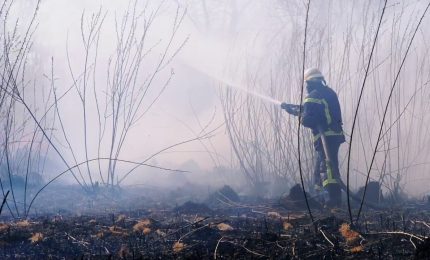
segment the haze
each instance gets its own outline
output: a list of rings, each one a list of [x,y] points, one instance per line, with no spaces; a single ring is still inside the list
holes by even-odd
[[[220,176],[212,176],[227,184],[234,174],[242,176],[243,170],[232,147],[225,123],[225,114],[244,106],[268,108],[258,116],[270,132],[273,127],[265,112],[276,111],[277,107],[257,97],[245,102],[247,92],[227,87],[225,83],[230,82],[278,101],[299,102],[300,91],[305,8],[302,0],[241,0],[181,1],[148,1],[145,16],[160,8],[148,33],[146,46],[154,46],[142,64],[141,71],[136,77],[137,85],[144,83],[146,73],[156,66],[171,35],[176,14],[184,15],[167,55],[175,56],[156,77],[141,110],[152,107],[130,130],[118,158],[138,162],[167,147],[197,137],[204,127],[206,132],[216,129],[209,137],[179,145],[150,159],[150,163],[161,167],[191,171],[185,174],[189,181],[221,167],[228,169]],[[71,70],[77,78],[83,71],[85,53],[81,35],[81,16],[84,22],[84,30],[88,30],[92,15],[100,10],[101,16],[105,17],[98,42],[97,55],[97,67],[94,74],[88,76],[91,87],[90,96],[96,93],[103,99],[109,77],[108,70],[109,59],[115,52],[117,37],[115,19],[119,22],[133,2],[121,1],[84,1],[46,0],[41,2],[36,19],[38,25],[32,38],[31,59],[27,69],[32,72],[31,80],[38,81],[38,93],[34,94],[34,106],[44,103],[40,93],[47,93],[52,84],[52,74],[57,93],[64,93],[74,82]],[[309,30],[305,66],[319,67],[326,75],[329,85],[338,91],[343,111],[345,131],[349,133],[359,93],[383,1],[314,1],[310,11]],[[428,60],[428,42],[430,34],[430,17],[425,17],[417,35],[396,86],[384,132],[394,128],[397,132],[390,132],[390,140],[385,138],[379,148],[372,176],[378,179],[382,170],[391,173],[400,173],[403,190],[416,197],[428,193],[429,165],[428,105],[430,72]],[[353,151],[353,187],[361,186],[370,160],[386,99],[414,29],[426,5],[425,1],[410,0],[391,3],[386,11],[366,87],[363,103],[359,111],[359,132],[356,136]],[[84,162],[86,157],[97,159],[98,127],[95,99],[88,98],[87,155],[85,149],[82,115],[83,111],[77,91],[74,89],[59,102],[64,127],[75,154],[76,162]],[[159,176],[173,176],[173,173],[141,167],[128,177],[124,184],[157,182]],[[12,12],[24,25],[32,15],[34,4],[27,1],[18,1]],[[58,129],[53,132],[53,139],[66,159],[70,162],[74,160],[63,134]],[[66,168],[51,149],[48,155],[51,162],[46,176],[54,176]],[[226,91],[233,91],[238,97],[234,108],[225,107]],[[272,173],[265,178],[270,181],[273,175],[288,176],[290,185],[298,173]],[[345,171],[345,160],[348,144],[344,144],[341,151],[342,171]],[[294,119],[283,113],[278,119],[293,126]],[[128,164],[119,163],[117,170],[122,174],[133,167]],[[65,174],[59,181],[76,183],[70,174]],[[151,106],[171,74],[173,76],[156,102]],[[137,1],[137,14],[144,10],[146,2]],[[102,143],[102,157],[108,157],[106,143]],[[243,111],[237,113],[236,117],[254,116]],[[143,19],[137,23],[138,31],[142,28]],[[97,171],[97,164],[90,164],[91,169]],[[387,186],[391,185],[393,177],[387,180]],[[93,48],[90,57],[94,58],[95,53]],[[92,178],[99,181],[98,173]],[[163,177],[163,183],[171,179]],[[305,164],[312,165],[310,158]]]

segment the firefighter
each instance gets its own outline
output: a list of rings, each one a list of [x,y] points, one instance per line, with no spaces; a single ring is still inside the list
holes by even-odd
[[[322,73],[316,68],[306,69],[304,75],[304,79],[308,94],[303,103],[300,120],[303,126],[310,128],[312,130],[315,152],[316,150],[316,162],[314,170],[314,179],[315,189],[318,191],[326,190],[328,194],[327,206],[332,207],[336,207],[341,205],[341,187],[339,181],[341,181],[339,172],[338,153],[340,145],[346,140],[343,133],[341,111],[337,95],[332,89],[328,87]],[[283,103],[280,106],[289,113],[295,116],[299,116],[300,106]]]

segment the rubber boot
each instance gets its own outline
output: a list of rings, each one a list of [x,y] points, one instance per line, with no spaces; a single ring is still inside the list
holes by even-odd
[[[326,188],[328,192],[329,198],[327,205],[329,207],[340,207],[342,202],[341,191],[340,185],[338,184],[328,184]]]

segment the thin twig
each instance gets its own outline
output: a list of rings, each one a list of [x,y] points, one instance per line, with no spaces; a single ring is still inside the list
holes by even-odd
[[[170,233],[166,234],[166,236],[164,237],[170,236],[177,233],[182,230],[188,227],[192,226],[196,224],[204,221],[208,219],[210,217],[206,217],[204,218],[189,224],[185,226],[181,227],[178,229]]]
[[[305,27],[303,47],[303,55],[302,74],[301,85],[299,113],[299,119],[297,131],[297,142],[298,162],[300,178],[300,179],[305,200],[309,215],[310,215],[311,221],[311,222],[315,222],[310,207],[308,200],[307,195],[304,184],[303,171],[302,167],[301,154],[301,148],[300,150],[301,144],[300,140],[301,132],[301,123],[302,105],[304,93],[304,74],[306,58],[306,51],[307,33],[309,14],[310,4],[311,0],[308,0],[306,12]],[[315,224],[315,229],[317,228]]]
[[[412,235],[409,240],[412,244],[415,250],[417,249],[416,245],[415,244],[412,240]]]
[[[366,69],[365,74],[361,88],[357,105],[355,111],[352,125],[351,130],[348,150],[347,169],[347,184],[346,182],[347,189],[346,191],[347,195],[347,199],[348,211],[350,219],[351,225],[354,225],[352,214],[350,199],[350,188],[349,190],[350,182],[350,167],[352,147],[353,141],[353,137],[356,123],[358,115],[358,111],[360,106],[362,97],[364,92],[364,89],[369,72],[370,67],[374,51],[377,41],[380,29],[385,12],[386,7],[388,0],[385,0],[384,6],[380,17],[375,37],[373,43],[370,55]]]
[[[321,228],[319,228],[319,230],[326,240],[330,243],[332,247],[335,247],[334,243],[328,238]]]
[[[424,225],[428,228],[430,229],[430,225],[423,221],[411,221],[414,223],[419,223]]]
[[[356,221],[358,221],[362,210],[367,190],[370,174],[373,164],[375,160],[377,151],[383,130],[384,123],[386,118],[390,102],[396,85],[404,65],[410,49],[417,33],[424,18],[425,17],[430,6],[430,2],[429,2],[420,19],[416,27],[408,45],[399,68],[398,70],[390,91],[385,107],[381,123],[380,124],[379,132],[374,149],[370,165],[368,171],[361,202],[357,216]]]
[[[3,207],[6,203],[7,199],[8,196],[10,191],[8,190],[5,195],[3,199],[2,203],[0,207],[0,215],[1,215],[3,208]]]
[[[220,243],[224,237],[223,235],[218,241],[216,247],[215,248],[214,255],[214,259],[218,258],[216,257],[218,248]]]
[[[179,242],[184,238],[204,228],[209,226],[210,224],[209,222],[208,224],[204,224],[206,225],[200,227],[196,229],[194,229],[185,234],[178,239],[178,243]]]
[[[242,245],[240,245],[231,241],[226,241],[223,243],[228,243],[239,246],[246,250],[248,252],[261,257],[269,257],[265,255],[251,250]]]
[[[416,239],[422,242],[425,241],[423,240],[429,238],[425,236],[420,236],[405,232],[401,231],[380,231],[382,232],[368,233],[365,235],[372,235],[389,234],[394,234],[408,236]]]

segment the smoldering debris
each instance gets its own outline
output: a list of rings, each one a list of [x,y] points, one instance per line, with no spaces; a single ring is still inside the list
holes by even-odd
[[[307,199],[310,207],[314,209],[319,209],[320,211],[323,207],[323,205],[314,198],[307,193],[307,198],[305,198],[302,188],[299,184],[295,184],[290,190],[288,195],[284,196],[281,197],[279,201],[280,205],[281,205],[287,209],[306,209],[306,199]]]
[[[368,183],[365,197],[365,201],[369,202],[376,205],[384,201],[384,197],[382,194],[381,188],[379,183],[374,181]],[[364,197],[363,196],[365,187],[360,187],[357,193],[357,196],[360,198]]]
[[[202,203],[197,203],[190,201],[188,201],[182,205],[174,208],[174,211],[179,213],[182,214],[195,214],[199,213],[204,214],[209,214],[209,215],[213,214],[213,212],[209,207]]]
[[[210,207],[215,208],[225,206],[225,204],[236,203],[240,201],[240,197],[239,196],[233,188],[228,185],[224,185],[224,186],[210,194],[206,200],[205,199],[205,203],[209,205]]]

